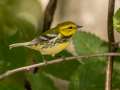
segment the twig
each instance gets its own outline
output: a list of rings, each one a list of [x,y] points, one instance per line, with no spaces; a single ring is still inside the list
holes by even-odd
[[[108,9],[108,21],[107,22],[108,26],[107,33],[108,31],[108,36],[109,48],[109,52],[115,52],[116,47],[117,46],[112,43],[115,43],[114,35],[113,26],[113,18],[114,12],[115,0],[109,0]],[[113,64],[113,56],[108,56],[107,66],[106,71],[106,79],[105,86],[105,90],[112,90],[112,78]]]
[[[120,56],[120,53],[105,53],[101,54],[93,54],[87,55],[77,56],[67,57],[63,59],[64,58],[61,58],[50,61],[47,62],[47,65],[59,63],[65,61],[76,60],[80,58],[84,58],[95,57],[108,56]],[[4,73],[0,75],[0,80],[4,79],[4,78],[14,74],[18,72],[29,70],[37,67],[41,67],[46,66],[46,63],[45,62],[41,62],[41,63],[31,65],[18,68],[17,69],[9,70]]]
[[[44,14],[44,18],[43,31],[44,32],[49,29],[50,29],[51,24],[53,20],[54,15],[56,8],[57,4],[57,0],[50,0],[47,6]]]

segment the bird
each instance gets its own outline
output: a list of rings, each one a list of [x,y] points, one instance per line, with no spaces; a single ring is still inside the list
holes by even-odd
[[[54,56],[58,53],[65,49],[70,43],[72,36],[76,33],[78,29],[82,27],[83,26],[78,25],[71,21],[66,21],[64,22],[63,22],[59,24],[58,24],[54,27],[46,31],[39,36],[30,41],[21,43],[16,43],[9,45],[10,50],[11,49],[17,47],[21,47],[21,46],[25,47],[38,51],[43,55],[50,55]]]

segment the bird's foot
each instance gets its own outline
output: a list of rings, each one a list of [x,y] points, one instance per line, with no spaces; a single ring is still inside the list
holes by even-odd
[[[46,66],[47,64],[47,60],[44,59],[43,61],[45,64]]]

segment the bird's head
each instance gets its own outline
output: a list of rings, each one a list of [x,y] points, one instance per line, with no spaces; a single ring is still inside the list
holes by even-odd
[[[66,21],[68,22],[64,22],[57,25],[57,27],[59,31],[60,34],[66,37],[72,36],[77,30],[77,29],[83,27],[78,25],[77,25],[74,23],[70,21]]]

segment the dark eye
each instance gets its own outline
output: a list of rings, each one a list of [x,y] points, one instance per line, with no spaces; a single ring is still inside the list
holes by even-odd
[[[70,27],[67,29],[72,29],[74,27]]]

